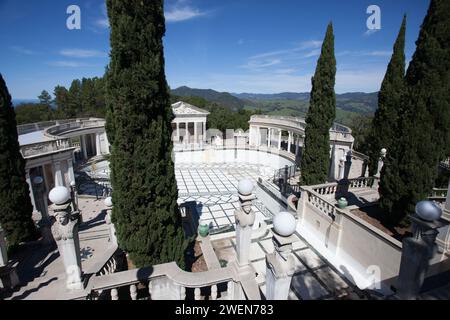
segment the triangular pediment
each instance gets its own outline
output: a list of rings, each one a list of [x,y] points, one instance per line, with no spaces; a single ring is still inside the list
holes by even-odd
[[[180,115],[209,115],[209,112],[205,110],[192,105],[184,102],[180,101],[172,105],[173,112],[175,116]]]

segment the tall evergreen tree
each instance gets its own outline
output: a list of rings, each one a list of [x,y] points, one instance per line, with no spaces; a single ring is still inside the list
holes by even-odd
[[[334,88],[335,84],[336,66],[336,62],[334,52],[334,36],[331,22],[328,26],[322,46],[321,54],[318,61],[314,77],[312,79],[312,88],[310,101],[310,105],[306,119],[305,140],[304,150],[301,161],[301,183],[308,185],[323,183],[327,180],[330,163],[330,136],[329,131],[333,124],[336,112],[335,108],[336,104],[336,100]]]
[[[414,207],[417,202],[426,198],[433,187],[438,170],[438,162],[450,154],[450,8],[450,2],[446,0],[431,0],[430,6],[421,28],[416,49],[406,75],[406,92],[403,99],[397,145],[395,149],[395,163],[386,166],[382,173],[382,183],[387,186],[380,189],[381,194],[380,205],[389,215],[390,219],[396,222],[402,221],[409,214],[414,212]],[[396,191],[400,195],[392,195]]]
[[[9,93],[2,75],[0,73],[0,223],[5,232],[9,246],[16,246],[21,242],[30,239],[36,235],[34,225],[31,218],[33,210],[29,194],[29,188],[25,178],[25,162],[21,154],[18,139],[16,118]]]
[[[404,16],[398,36],[395,42],[391,59],[388,65],[387,70],[378,95],[378,108],[375,113],[375,116],[372,122],[370,137],[368,142],[370,147],[369,154],[370,159],[369,171],[371,176],[375,175],[377,171],[379,157],[381,148],[386,148],[390,153],[395,154],[392,150],[395,145],[395,141],[398,136],[398,124],[399,116],[398,114],[402,100],[402,96],[404,92],[405,62],[405,56],[404,52],[405,44],[406,16]]]
[[[177,202],[177,189],[172,158],[171,123],[173,116],[164,68],[163,41],[165,26],[163,0],[107,0],[108,13],[111,29],[111,60],[107,76],[107,105],[109,109],[108,121],[113,123],[108,128],[108,133],[113,131],[113,142],[111,160],[111,167],[113,191],[113,220],[116,225],[119,244],[128,253],[136,266],[141,266],[176,261],[180,267],[184,267],[184,252],[186,247]]]
[[[52,101],[52,98],[50,94],[45,90],[44,89],[38,97],[39,100],[41,104],[46,105],[50,105]]]

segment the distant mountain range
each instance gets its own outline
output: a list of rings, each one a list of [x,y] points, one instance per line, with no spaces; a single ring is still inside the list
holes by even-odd
[[[12,103],[14,107],[21,104],[35,103],[39,103],[39,100],[37,99],[14,99],[13,98]]]
[[[274,94],[239,93],[218,92],[211,89],[195,89],[184,86],[171,91],[171,94],[182,97],[200,97],[206,100],[237,111],[243,109],[260,109],[263,113],[275,115],[296,116],[301,116],[306,114],[309,106],[310,93],[304,93],[286,92]],[[372,115],[377,108],[378,100],[378,92],[369,93],[355,92],[353,93],[336,94],[336,99],[337,115],[336,120],[345,123],[349,119],[359,114],[368,115]]]

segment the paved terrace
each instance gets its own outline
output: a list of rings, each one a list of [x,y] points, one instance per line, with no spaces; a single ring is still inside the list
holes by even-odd
[[[361,299],[365,298],[364,294],[355,286],[344,277],[346,270],[337,270],[307,242],[297,232],[294,236],[298,239],[293,244],[296,270],[291,283],[291,288],[288,300],[306,300],[347,299]],[[272,228],[267,228],[266,232],[260,236],[254,230],[254,234],[257,238],[252,239],[250,251],[250,257],[251,263],[257,274],[256,280],[264,297],[266,293],[266,285],[265,281],[266,271],[266,263],[265,259],[266,255],[274,251],[274,246],[272,240]],[[211,242],[218,260],[219,264],[230,263],[237,260],[236,245],[236,240],[234,235],[220,238],[212,236]],[[203,252],[208,266],[219,265],[210,258]]]
[[[73,295],[67,290],[65,290],[65,275],[64,266],[55,243],[53,246],[43,246],[40,242],[36,242],[25,247],[14,259],[19,261],[17,267],[18,273],[22,286],[6,298],[13,300],[63,300],[70,299]],[[89,270],[102,260],[103,254],[110,245],[108,227],[104,222],[105,214],[104,209],[106,208],[102,200],[97,200],[89,198],[79,198],[79,206],[82,213],[84,223],[81,224],[79,236],[83,271]]]

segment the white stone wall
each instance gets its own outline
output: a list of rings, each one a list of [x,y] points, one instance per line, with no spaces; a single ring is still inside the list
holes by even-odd
[[[293,162],[275,154],[270,154],[265,152],[252,150],[219,150],[209,149],[211,150],[182,152],[175,152],[175,164],[212,164],[216,163],[237,164],[250,164],[261,165],[273,168],[274,170],[282,168],[286,165],[291,166]]]

